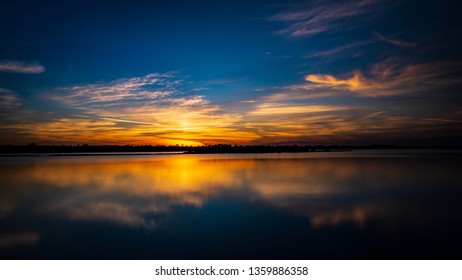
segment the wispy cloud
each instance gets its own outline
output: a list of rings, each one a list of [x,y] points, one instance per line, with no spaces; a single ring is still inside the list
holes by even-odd
[[[183,144],[188,145],[221,143],[240,144],[336,143],[359,142],[376,139],[391,140],[402,135],[428,135],[430,131],[441,130],[441,135],[460,132],[461,114],[455,114],[456,106],[443,112],[433,108],[428,112],[413,102],[419,98],[433,99],[451,96],[444,91],[460,83],[459,75],[462,63],[444,61],[419,64],[410,64],[396,58],[389,58],[366,69],[335,75],[322,73],[306,75],[304,82],[277,88],[263,88],[251,99],[231,103],[215,104],[199,91],[192,90],[188,87],[195,88],[193,84],[173,74],[152,74],[103,82],[58,88],[43,95],[54,107],[63,108],[54,112],[26,112],[17,95],[6,89],[0,89],[1,124],[0,143],[30,142],[60,144]],[[405,94],[411,97],[398,101],[384,97]]]
[[[63,106],[73,111],[73,115],[57,116],[48,121],[32,124],[17,124],[8,128],[30,134],[34,133],[33,137],[41,141],[48,142],[58,134],[59,142],[74,143],[114,143],[147,144],[200,144],[230,142],[230,143],[245,142],[259,137],[253,133],[236,130],[236,124],[242,117],[238,114],[225,112],[219,105],[212,105],[206,96],[188,88],[180,77],[170,74],[153,73],[145,76],[120,79],[112,81],[58,88],[45,96],[52,100],[56,106]]]
[[[461,70],[462,62],[444,61],[434,62],[422,64],[405,64],[395,58],[391,58],[374,65],[366,74],[358,71],[345,75],[345,78],[336,77],[332,75],[322,74],[310,74],[305,77],[305,80],[324,88],[343,90],[371,97],[387,96],[413,93],[415,94],[432,91],[438,88],[459,84],[461,81],[454,77],[456,73]]]
[[[417,47],[417,44],[405,41],[400,39],[388,37],[381,34],[375,31],[373,33],[376,38],[380,40],[396,46],[402,48],[412,48]]]
[[[356,71],[351,78],[344,79],[340,79],[336,78],[331,75],[326,75],[318,74],[314,75],[312,74],[306,76],[305,79],[310,82],[314,83],[321,84],[333,87],[338,87],[342,88],[344,87],[350,90],[357,90],[367,88],[370,86],[362,79],[360,74]]]
[[[320,33],[339,29],[342,22],[351,18],[372,13],[375,9],[376,5],[375,4],[382,1],[366,0],[351,0],[349,1],[342,1],[341,3],[337,1],[315,1],[308,4],[297,7],[293,9],[276,14],[269,18],[270,21],[277,21],[288,22],[289,26],[276,32],[277,34],[292,37],[306,37],[313,36]]]
[[[17,107],[21,106],[21,102],[17,94],[10,90],[2,88],[0,88],[0,108],[2,108],[2,110],[9,109],[17,108]]]
[[[34,62],[29,62],[10,60],[3,60],[5,61],[0,61],[0,72],[24,73],[29,74],[38,74],[42,73],[46,70],[44,66],[38,63]]]
[[[257,141],[267,143],[336,143],[377,141],[383,143],[392,143],[401,137],[414,139],[429,137],[431,131],[435,132],[431,135],[455,135],[460,127],[461,115],[452,113],[458,106],[446,106],[444,111],[432,106],[430,100],[435,100],[435,104],[443,107],[444,98],[454,98],[457,88],[461,83],[459,76],[462,66],[462,62],[446,61],[439,61],[417,64],[396,57],[387,59],[364,70],[358,70],[338,75],[322,74],[309,74],[304,77],[306,82],[280,87],[260,89],[258,97],[253,98],[251,103],[245,103],[243,117],[240,123],[241,130],[256,132],[260,137]],[[387,98],[404,94],[407,98]]]
[[[268,103],[263,99],[252,108],[250,108],[241,124],[241,130],[256,132],[260,137],[258,141],[270,144],[306,142],[311,143],[321,143],[326,140],[330,142],[337,140],[339,136],[346,131],[352,131],[358,127],[344,117],[350,115],[356,108],[348,106],[341,106],[329,104],[308,104],[303,102],[295,103],[291,103],[286,100],[275,101]]]
[[[30,124],[16,124],[13,129],[27,133],[34,133],[34,138],[47,142],[59,135],[59,142],[78,143],[84,141],[88,143],[166,144],[261,143],[291,143],[298,142],[321,143],[333,143],[355,141],[364,137],[390,137],[404,131],[424,131],[427,126],[433,126],[441,123],[430,119],[454,119],[435,114],[417,117],[379,105],[373,107],[355,104],[353,99],[357,96],[374,98],[402,94],[417,94],[422,91],[434,90],[458,81],[451,77],[461,64],[451,62],[436,62],[424,64],[406,64],[397,58],[384,60],[365,71],[355,71],[339,77],[327,74],[312,74],[305,76],[307,83],[278,88],[278,92],[266,94],[262,91],[260,96],[249,102],[238,102],[239,106],[213,104],[199,92],[188,90],[176,75],[156,74],[101,83],[60,88],[53,98],[56,103],[79,110],[75,115],[58,118],[45,122]],[[349,102],[343,104],[332,102],[337,97],[347,98]]]
[[[149,102],[153,100],[158,100],[171,95],[177,90],[178,81],[172,78],[171,74],[162,74],[154,73],[141,77],[127,78],[106,82],[68,87],[64,87],[57,89],[58,94],[54,94],[53,98],[73,106],[90,105],[102,106],[103,105],[115,105],[119,102],[125,103],[137,101],[140,102]]]
[[[335,55],[351,49],[357,48],[361,46],[373,43],[376,40],[363,40],[365,41],[361,41],[348,44],[338,47],[326,50],[312,52],[305,55],[302,57],[306,58],[323,57]]]
[[[304,114],[308,114],[315,113],[332,111],[345,110],[347,107],[337,106],[308,105],[287,104],[273,103],[264,103],[256,106],[255,110],[250,111],[248,114],[252,116],[272,116],[281,115]]]

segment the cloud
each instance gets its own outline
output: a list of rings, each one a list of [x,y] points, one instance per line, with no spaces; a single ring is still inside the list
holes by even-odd
[[[171,74],[163,74],[153,73],[146,76],[120,79],[108,82],[103,82],[92,84],[58,88],[57,90],[58,94],[54,94],[53,98],[73,106],[92,105],[101,106],[108,105],[113,106],[118,104],[118,102],[124,103],[133,102],[148,102],[161,99],[172,94],[177,91],[177,85],[179,81],[175,80]]]
[[[337,106],[332,106],[310,105],[283,104],[271,103],[265,103],[256,106],[255,110],[249,112],[248,115],[255,116],[271,116],[282,115],[303,114],[307,114],[323,112],[332,111],[345,110],[347,107]]]
[[[220,143],[241,143],[250,141],[260,137],[254,133],[238,131],[236,125],[242,117],[238,114],[225,112],[219,105],[212,105],[206,96],[188,88],[189,83],[184,83],[181,78],[171,74],[153,73],[145,76],[119,79],[112,81],[65,87],[59,88],[44,96],[53,102],[55,106],[65,107],[67,111],[71,110],[72,114],[61,116],[52,116],[49,120],[33,123],[16,123],[2,128],[17,131],[39,142],[53,143],[126,144],[181,144],[190,145]]]
[[[398,58],[389,58],[364,70],[358,70],[338,75],[324,74],[309,74],[304,77],[306,82],[280,87],[260,89],[258,97],[254,97],[251,103],[244,103],[245,110],[241,123],[242,131],[255,131],[260,137],[258,142],[280,144],[307,143],[396,143],[405,138],[417,140],[432,137],[445,137],[449,135],[460,135],[461,114],[453,113],[461,108],[456,105],[448,105],[456,96],[460,83],[459,74],[462,67],[462,62],[446,61],[436,61],[427,63],[413,64]],[[407,98],[385,98],[385,97],[405,95]]]
[[[365,45],[370,44],[374,42],[374,40],[364,40],[366,41],[361,41],[348,44],[342,46],[327,50],[313,52],[305,55],[302,57],[306,58],[323,57],[335,55],[344,51],[355,48]]]
[[[366,74],[356,70],[350,74],[345,75],[347,78],[334,77],[333,75],[319,74],[310,74],[305,77],[306,81],[316,84],[320,88],[327,88],[337,90],[345,90],[365,96],[375,97],[408,94],[417,94],[431,91],[449,86],[453,86],[461,82],[455,75],[462,69],[462,62],[445,61],[441,61],[419,64],[406,64],[395,58],[390,58],[372,66]]]
[[[38,74],[42,73],[46,70],[44,66],[35,62],[27,62],[11,60],[3,60],[5,61],[0,61],[0,72],[24,73],[29,74]]]
[[[147,219],[143,213],[154,213],[159,214],[160,211],[154,207],[142,207],[138,205],[125,205],[124,203],[114,202],[92,202],[80,203],[70,200],[66,206],[61,204],[55,205],[55,209],[50,209],[59,217],[72,220],[79,220],[97,222],[107,222],[135,227],[143,227],[149,229],[155,228],[156,224],[154,220]]]
[[[24,105],[23,97],[21,97],[15,92],[11,90],[3,88],[0,88],[0,143],[14,143],[23,137],[18,136],[15,131],[10,129],[10,127],[19,124],[30,123],[34,122],[37,118],[37,113],[32,110],[28,108]],[[8,139],[6,142],[2,141],[4,139]],[[45,114],[39,114],[42,116]]]
[[[314,75],[310,74],[305,77],[306,80],[313,83],[322,84],[334,87],[345,87],[353,91],[356,90],[363,89],[367,87],[365,83],[361,78],[359,73],[354,73],[354,74],[351,78],[345,79],[338,79],[334,77],[331,75]]]
[[[328,141],[333,141],[334,137],[338,140],[337,135],[348,130],[354,130],[358,127],[346,118],[354,112],[357,108],[350,106],[343,106],[328,104],[315,104],[307,103],[303,100],[299,100],[296,103],[289,99],[285,100],[283,99],[268,101],[266,97],[262,97],[253,104],[247,111],[241,123],[241,130],[246,131],[252,131],[256,133],[261,137],[257,141],[269,144],[310,143],[322,143],[324,139],[332,138]]]
[[[374,31],[373,33],[375,37],[382,41],[389,43],[398,47],[405,48],[412,48],[417,47],[417,44],[404,41],[399,39],[387,37],[379,33]]]
[[[57,88],[43,95],[52,107],[59,108],[53,112],[26,111],[16,93],[5,89],[0,89],[1,125],[0,143],[7,143],[69,144],[118,144],[143,145],[147,144],[186,145],[228,143],[233,144],[355,143],[369,143],[375,139],[392,142],[401,135],[410,135],[416,138],[427,135],[432,131],[440,135],[455,134],[460,126],[461,114],[450,114],[461,109],[455,105],[442,111],[427,101],[438,99],[439,105],[445,102],[442,96],[456,98],[445,90],[461,83],[458,76],[462,63],[443,61],[418,64],[405,63],[402,59],[390,58],[376,64],[365,70],[359,70],[336,75],[323,73],[305,75],[305,82],[276,88],[261,88],[251,100],[239,100],[222,104],[215,104],[199,91],[192,90],[195,85],[173,74],[155,73],[139,77],[124,78],[110,81]],[[397,95],[406,95],[412,98],[382,98]],[[427,98],[420,104],[418,98]]]
[[[382,115],[386,113],[386,111],[377,111],[379,112],[374,112],[363,117],[360,119],[367,119],[374,118],[378,116]]]
[[[3,110],[16,108],[22,105],[20,100],[18,96],[12,91],[7,89],[1,88],[0,89],[0,106]]]
[[[375,5],[381,1],[367,0],[353,0],[349,1],[343,1],[340,3],[337,1],[315,1],[305,5],[283,12],[274,15],[269,18],[270,21],[275,21],[288,22],[289,26],[276,32],[277,34],[292,37],[308,37],[321,33],[339,29],[342,23],[354,17],[370,14],[374,11]]]

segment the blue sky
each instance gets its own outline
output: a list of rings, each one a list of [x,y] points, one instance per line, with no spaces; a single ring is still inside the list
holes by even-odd
[[[461,140],[462,116],[461,80],[462,58],[460,51],[462,38],[461,8],[451,1],[166,1],[17,1],[0,3],[0,143],[25,144],[33,142],[41,144],[205,144],[221,143],[242,144],[367,144],[371,143],[418,144],[457,144]]]

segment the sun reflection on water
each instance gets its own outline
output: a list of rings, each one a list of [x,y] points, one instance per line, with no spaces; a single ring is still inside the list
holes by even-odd
[[[22,204],[21,200],[30,196],[42,196],[46,193],[59,193],[59,199],[54,199],[43,204],[37,202],[34,207],[41,213],[58,216],[62,218],[88,220],[102,220],[121,224],[154,228],[155,221],[146,221],[146,213],[167,213],[177,205],[186,205],[200,207],[208,201],[231,192],[239,193],[239,199],[246,201],[257,201],[306,216],[315,227],[350,222],[362,225],[373,215],[386,215],[384,208],[375,207],[373,199],[360,204],[343,199],[343,203],[335,202],[336,199],[348,198],[371,192],[389,192],[400,186],[396,182],[413,180],[413,184],[405,185],[409,189],[419,183],[440,178],[445,173],[434,169],[431,173],[422,173],[418,179],[405,172],[406,168],[391,165],[387,162],[370,160],[366,161],[357,161],[349,159],[262,159],[233,157],[227,158],[210,158],[192,155],[179,155],[166,158],[139,158],[135,160],[125,160],[121,159],[100,161],[84,160],[52,161],[5,166],[0,169],[3,181],[7,187],[0,202],[0,216],[7,216]]]

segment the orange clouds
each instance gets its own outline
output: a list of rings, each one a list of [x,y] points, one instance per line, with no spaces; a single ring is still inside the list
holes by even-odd
[[[366,75],[358,71],[351,73],[349,78],[337,78],[331,75],[321,74],[310,74],[305,77],[306,81],[316,84],[318,89],[327,88],[341,90],[346,90],[366,96],[374,97],[389,96],[404,94],[419,94],[427,92],[443,86],[448,86],[460,83],[461,81],[452,77],[462,66],[462,62],[452,62],[446,61],[421,64],[405,64],[401,61],[395,58],[390,58],[374,65]]]
[[[80,85],[55,89],[45,98],[61,111],[73,113],[43,112],[31,111],[24,107],[24,102],[12,91],[0,88],[0,102],[2,121],[0,125],[1,134],[0,142],[5,144],[16,143],[26,144],[32,142],[58,144],[134,144],[193,145],[227,143],[232,144],[327,143],[344,143],[376,138],[390,139],[403,134],[418,137],[436,129],[452,134],[460,123],[460,114],[434,111],[431,103],[419,104],[381,102],[391,96],[404,95],[418,97],[434,98],[437,92],[440,96],[444,89],[461,83],[455,74],[462,64],[457,62],[435,62],[423,64],[405,64],[394,57],[373,65],[366,71],[356,71],[337,76],[326,74],[310,74],[305,76],[305,83],[272,89],[263,89],[249,102],[237,101],[233,103],[222,104],[214,103],[205,95],[193,90],[185,90],[180,79],[170,74],[156,74],[85,85]],[[430,109],[425,111],[420,106],[426,106]]]
[[[306,114],[323,112],[343,110],[347,109],[347,107],[341,106],[332,106],[310,105],[283,104],[273,103],[262,103],[264,104],[257,105],[255,109],[247,113],[250,116],[270,116],[283,115],[302,114]]]
[[[155,73],[140,77],[128,78],[92,84],[58,88],[48,98],[57,105],[79,113],[62,116],[53,113],[43,120],[34,122],[16,122],[5,125],[1,128],[21,133],[36,143],[58,143],[75,144],[79,143],[100,144],[131,144],[198,145],[212,143],[248,143],[260,137],[253,133],[239,130],[235,124],[241,120],[241,115],[224,111],[217,105],[211,105],[204,95],[192,95],[184,93],[181,89],[181,81],[172,75]],[[12,103],[11,98],[4,102]]]
[[[337,87],[340,86],[344,86],[349,89],[353,91],[368,88],[368,86],[361,81],[362,79],[360,76],[360,74],[356,72],[351,78],[342,80],[343,79],[338,79],[334,77],[331,75],[308,75],[304,78],[308,81],[313,83],[324,84],[324,85]]]

